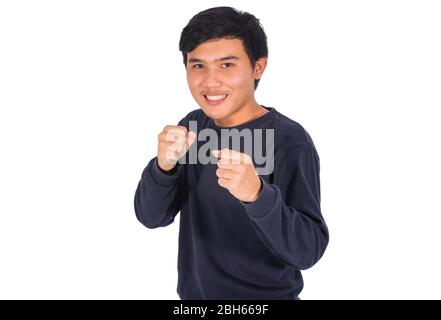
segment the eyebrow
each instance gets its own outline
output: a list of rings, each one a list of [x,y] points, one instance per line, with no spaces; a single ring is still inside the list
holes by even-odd
[[[220,61],[231,60],[239,60],[239,57],[233,55],[229,55],[221,58],[215,59],[214,62]],[[205,62],[204,60],[197,58],[190,58],[188,61],[188,63],[192,63]]]

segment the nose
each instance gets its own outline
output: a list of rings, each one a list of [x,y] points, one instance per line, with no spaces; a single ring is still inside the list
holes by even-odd
[[[222,86],[222,83],[218,77],[218,75],[216,71],[214,70],[208,70],[205,72],[205,76],[202,82],[202,86],[206,88],[213,88]]]

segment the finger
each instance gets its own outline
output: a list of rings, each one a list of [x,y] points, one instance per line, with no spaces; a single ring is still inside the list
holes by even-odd
[[[165,150],[163,151],[170,154],[176,154],[177,159],[178,158],[186,151],[186,147],[185,144],[171,143],[169,143],[162,146],[161,150]]]
[[[164,127],[163,132],[166,133],[170,131],[183,135],[186,135],[188,131],[188,129],[187,128],[183,126],[178,126],[168,125]]]
[[[219,159],[218,159],[217,163],[220,164],[232,164],[230,165],[235,164],[240,164],[240,159],[238,160],[227,158],[221,158]]]
[[[191,147],[192,144],[196,141],[196,137],[197,137],[196,133],[192,131],[189,131],[186,137],[188,148]]]
[[[160,142],[185,142],[185,136],[179,135],[180,134],[170,133],[171,132],[167,133],[163,132],[159,134],[158,138]]]
[[[183,144],[186,143],[187,137],[187,136],[185,133],[184,135],[177,131],[168,131],[165,135],[164,140],[168,142],[175,142]]]
[[[191,131],[185,136],[185,142],[179,148],[181,154],[185,154],[189,150],[192,145],[196,140],[196,133]]]
[[[218,150],[213,150],[212,152],[215,157],[219,158],[218,162],[225,163],[234,163],[238,164],[241,163],[241,159],[242,159],[241,153],[234,150],[225,148],[226,149]]]
[[[217,164],[218,168],[225,170],[229,170],[234,171],[232,170],[238,169],[236,168],[240,165],[238,164],[224,163],[218,162]]]
[[[238,152],[238,151],[226,148],[225,148],[221,150],[214,150],[212,151],[215,156],[222,159],[240,159],[242,154],[243,153]]]
[[[233,172],[228,170],[217,169],[216,171],[216,175],[220,178],[226,179],[227,180],[231,180],[232,176],[233,176]]]
[[[252,163],[251,159],[246,153],[242,153],[235,150],[224,148],[226,149],[218,150],[213,150],[212,152],[214,156],[219,158],[221,159],[217,162],[226,163],[238,164],[243,163],[248,164]]]
[[[163,145],[166,150],[168,150],[180,152],[185,148],[185,144],[178,143],[174,142],[169,142]]]
[[[219,178],[218,180],[218,184],[222,187],[228,189],[229,184],[229,180],[223,178]]]

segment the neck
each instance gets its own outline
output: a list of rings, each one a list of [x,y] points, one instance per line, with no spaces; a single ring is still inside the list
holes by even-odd
[[[247,122],[257,118],[263,115],[269,111],[265,108],[261,106],[254,99],[243,107],[235,111],[234,113],[223,119],[218,119],[214,120],[215,124],[220,127],[231,127],[239,125]]]

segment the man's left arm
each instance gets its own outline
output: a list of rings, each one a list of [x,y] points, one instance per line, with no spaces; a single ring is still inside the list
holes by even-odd
[[[327,246],[329,239],[328,229],[321,213],[320,204],[320,197],[319,158],[314,147],[308,144],[302,144],[292,148],[275,163],[273,183],[269,183],[257,175],[253,164],[248,156],[231,150],[221,150],[223,158],[241,157],[241,165],[236,165],[219,161],[217,174],[219,178],[218,183],[227,189],[240,201],[251,220],[259,236],[269,249],[283,262],[297,269],[302,270],[312,267],[322,256]]]

